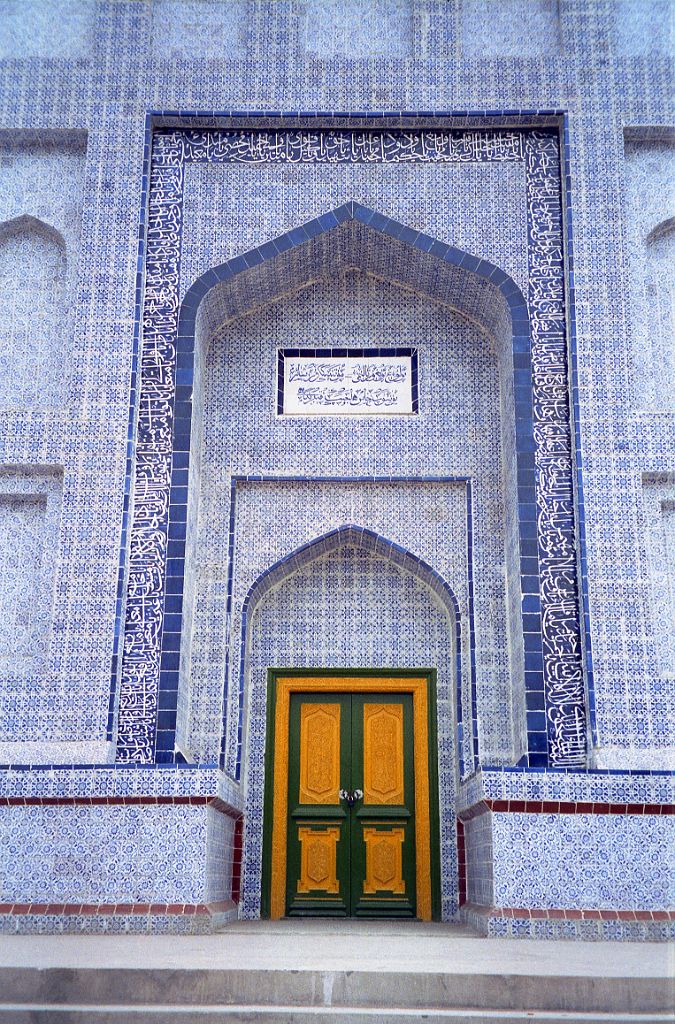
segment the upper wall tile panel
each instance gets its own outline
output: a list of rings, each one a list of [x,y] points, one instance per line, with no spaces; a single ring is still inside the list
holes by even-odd
[[[215,59],[219,60],[243,57],[245,53],[247,24],[247,0],[189,0],[154,0],[151,6],[152,28],[152,47],[158,57],[169,59]]]
[[[501,57],[531,58],[556,56],[560,50],[560,25],[558,11],[558,0],[461,0],[461,43],[463,56],[484,58]]]
[[[0,0],[0,58],[59,58],[76,59],[88,56],[91,49],[96,6],[93,0]]]
[[[307,56],[325,59],[337,56],[352,58],[380,57],[401,58],[412,56],[413,35],[412,30],[412,0],[307,0],[304,27],[303,41]]]

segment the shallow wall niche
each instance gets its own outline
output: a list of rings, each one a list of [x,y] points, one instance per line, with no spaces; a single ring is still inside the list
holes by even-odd
[[[400,59],[412,56],[413,32],[413,5],[411,0],[371,0],[366,4],[353,0],[307,0],[305,6],[304,33],[303,44],[308,57],[328,59],[340,56],[351,59],[381,56],[389,58]]]
[[[513,390],[512,328],[508,308],[496,286],[353,220],[213,288],[197,309],[187,532],[188,543],[180,668],[177,739],[181,752],[190,759],[212,757],[224,678],[231,697],[237,684],[236,600],[229,600],[228,573],[233,565],[233,592],[250,560],[262,559],[261,570],[309,539],[297,532],[302,515],[283,529],[273,507],[259,523],[259,532],[238,547],[230,494],[232,476],[256,474],[319,481],[327,477],[359,484],[359,478],[469,478],[472,483],[476,687],[482,757],[495,763],[512,763],[522,756],[526,739]],[[276,416],[276,348],[313,345],[319,337],[323,346],[416,345],[420,361],[420,415],[406,418],[292,418]],[[437,528],[432,516],[417,515],[412,533],[397,541],[419,556]],[[373,500],[368,511],[355,517],[348,507],[335,527],[355,521],[390,537],[402,518],[398,512],[374,526],[369,519],[380,506]],[[470,681],[461,693],[466,722],[462,748],[467,772],[474,762]],[[310,538],[325,530],[321,500],[307,496],[303,518],[313,519]],[[439,541],[425,559],[434,567],[448,552]],[[237,728],[237,715],[228,704],[228,734]],[[231,744],[224,757],[231,774]],[[278,554],[271,551],[278,542],[286,546]],[[466,530],[463,539],[465,551],[471,544]]]
[[[2,31],[0,35],[0,58],[68,58],[72,60],[86,58],[92,47],[97,6],[91,2],[74,3],[70,0],[2,0]]]
[[[675,682],[675,474],[650,475],[643,477],[642,499],[643,523],[647,552],[650,589],[650,604],[653,642],[657,670],[660,676]]]
[[[48,669],[48,658],[53,612],[53,600],[62,496],[63,474],[59,467],[0,467],[0,754],[7,754],[4,744],[32,739],[26,731],[26,718],[32,713],[29,708],[44,685]]]
[[[227,4],[218,0],[154,0],[151,6],[153,51],[161,58],[174,60],[179,59],[224,59],[241,58],[245,57],[248,14],[246,0],[228,0]]]
[[[453,702],[455,681],[456,613],[452,600],[430,573],[403,553],[394,562],[384,540],[355,529],[346,529],[308,546],[298,556],[276,570],[271,584],[261,585],[253,599],[248,636],[246,674],[248,681],[245,775],[245,821],[241,915],[248,918],[260,916],[260,902],[267,667],[434,667],[438,669],[438,748],[442,846],[441,860],[444,919],[457,913],[457,871],[454,817],[455,793],[455,752]]]
[[[0,131],[0,299],[4,313],[0,325],[0,408],[21,408],[59,405],[66,403],[76,303],[86,149],[86,134],[79,131]]]
[[[66,324],[65,296],[67,269],[65,241],[58,231],[38,219],[24,215],[0,226],[0,304],[4,312],[0,325],[0,406],[27,406],[53,401],[62,388]]]
[[[561,47],[559,0],[459,0],[461,12],[461,43],[463,56],[492,57],[538,57],[559,55]]]

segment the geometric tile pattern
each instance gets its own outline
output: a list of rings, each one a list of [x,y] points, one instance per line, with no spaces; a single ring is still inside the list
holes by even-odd
[[[672,882],[675,870],[673,819],[666,815],[524,814],[492,814],[494,890],[494,905],[512,907],[562,907],[582,909],[660,909],[672,905]]]

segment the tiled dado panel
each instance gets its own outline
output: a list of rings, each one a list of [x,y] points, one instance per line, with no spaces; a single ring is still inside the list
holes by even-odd
[[[175,388],[192,387],[192,349],[182,340],[182,361],[176,366],[184,168],[187,161],[220,162],[228,165],[280,163],[336,164],[373,163],[405,165],[407,188],[416,188],[411,170],[418,164],[522,161],[525,172],[524,197],[528,213],[528,289],[533,365],[535,451],[521,452],[524,462],[536,463],[536,513],[521,523],[521,536],[540,559],[541,597],[533,595],[531,615],[543,614],[544,635],[529,652],[532,672],[544,685],[533,690],[530,762],[583,763],[585,742],[585,718],[579,642],[565,340],[559,150],[556,133],[529,131],[442,131],[436,126],[432,132],[312,131],[284,130],[264,132],[168,129],[155,135],[150,181],[143,332],[144,342],[139,379],[141,395],[136,452],[135,486],[126,613],[125,651],[120,684],[118,724],[118,759],[150,762],[155,755],[160,670],[179,660],[175,647],[162,658],[161,640],[164,615],[170,471],[188,467],[190,422],[173,421],[174,400],[181,400]],[[442,260],[463,260],[479,279],[483,266],[506,289],[506,275],[412,230],[409,245]],[[228,277],[278,255],[281,249],[311,237],[303,229],[225,266]],[[516,386],[529,386],[530,368],[527,352],[519,352],[515,368]],[[405,228],[373,213],[371,222],[377,230],[405,233]],[[161,729],[160,757],[172,758],[171,724]],[[180,594],[172,595],[170,614],[180,616],[182,609]],[[209,277],[200,283],[203,295]],[[316,233],[326,229],[317,221]]]
[[[53,805],[0,806],[0,904],[132,905],[130,904],[205,904],[224,901],[230,897],[234,819],[207,804],[81,804],[64,801]]]
[[[239,791],[215,767],[145,766],[111,766],[10,767],[0,773],[0,932],[42,933],[65,932],[115,933],[120,932],[173,933],[207,932],[237,913],[239,861],[241,856]]]
[[[672,816],[645,814],[609,815],[549,813],[493,813],[492,818],[493,869],[493,901],[499,907],[566,908],[579,909],[656,910],[668,909],[672,901],[673,853],[675,846],[675,824]]]
[[[675,820],[672,815],[675,781],[670,774],[646,771],[616,772],[536,771],[508,768],[478,773],[460,787],[458,824],[460,887],[465,902],[461,909],[462,918],[485,934],[516,937],[642,940],[668,939],[675,931],[672,906],[673,849],[675,845]]]

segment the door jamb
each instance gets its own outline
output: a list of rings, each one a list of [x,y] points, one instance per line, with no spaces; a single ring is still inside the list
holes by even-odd
[[[431,920],[440,920],[440,844],[437,744],[436,670],[427,668],[415,669],[359,668],[341,669],[324,668],[316,669],[270,668],[268,672],[268,685],[266,719],[265,769],[265,788],[263,814],[263,837],[261,915],[265,919],[272,916],[273,838],[275,764],[277,750],[275,739],[278,686],[279,678],[298,680],[300,693],[304,688],[301,681],[307,679],[317,680],[320,684],[311,692],[321,692],[320,680],[378,679],[407,680],[424,680],[426,685],[428,760],[430,906]],[[414,693],[413,685],[407,691],[402,684],[391,691],[401,693]],[[355,686],[356,691],[369,692],[366,684]],[[344,685],[338,689],[349,693],[349,686]],[[332,692],[328,684],[325,692]],[[284,849],[286,840],[284,828]],[[283,862],[285,868],[285,848]]]

